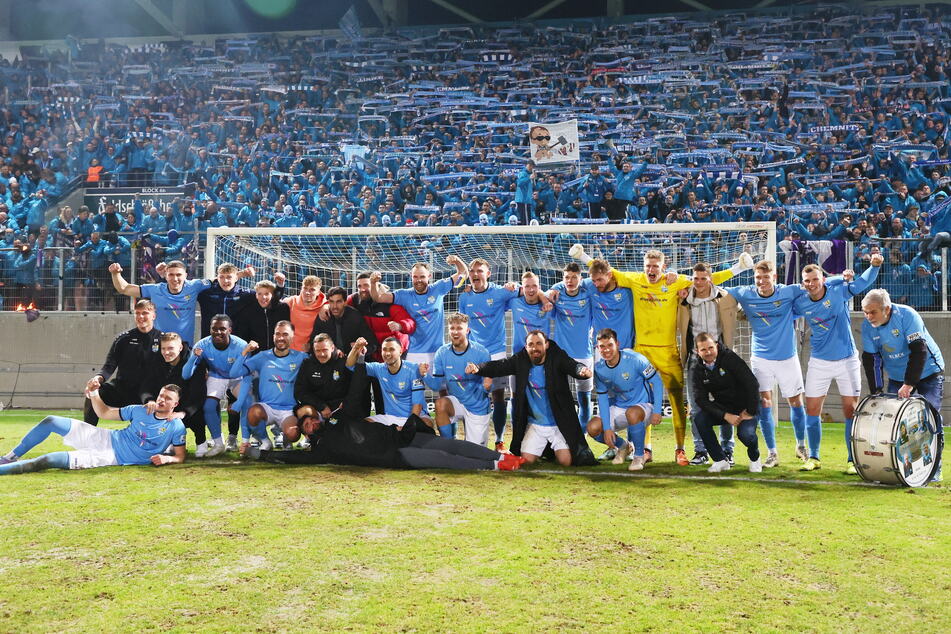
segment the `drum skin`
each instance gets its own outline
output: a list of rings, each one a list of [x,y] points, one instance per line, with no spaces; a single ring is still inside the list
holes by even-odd
[[[857,407],[853,422],[851,441],[855,468],[865,481],[914,487],[926,486],[932,479],[940,462],[943,439],[939,432],[933,410],[925,399],[915,396],[903,400],[894,395],[871,395],[864,398]]]

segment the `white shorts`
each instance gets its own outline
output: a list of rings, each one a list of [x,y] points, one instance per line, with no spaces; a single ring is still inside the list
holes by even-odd
[[[623,407],[612,405],[610,408],[610,421],[612,429],[618,429],[619,425],[624,428],[628,427],[626,412],[627,407]],[[650,403],[640,403],[630,407],[639,407],[644,413],[644,418],[642,422],[647,423],[653,412],[653,405]]]
[[[268,425],[275,424],[280,425],[289,417],[294,416],[294,409],[276,409],[265,403],[261,402],[258,403],[265,411],[267,415],[267,419],[263,422]]]
[[[407,352],[405,359],[407,361],[415,364],[426,363],[432,368],[435,352],[431,353]]]
[[[113,451],[111,430],[90,425],[82,421],[71,419],[70,431],[63,437],[63,443],[77,450],[68,452],[70,469],[83,469],[110,466],[115,466],[119,464]]]
[[[521,444],[521,453],[541,456],[547,444],[551,444],[553,450],[556,451],[564,449],[569,449],[567,443],[557,426],[546,426],[529,423]]]
[[[805,394],[807,398],[823,397],[827,395],[832,382],[834,379],[841,396],[859,397],[861,390],[861,362],[857,353],[851,357],[834,361],[811,358],[808,363],[805,387]]]
[[[590,370],[592,371],[592,376],[586,379],[579,379],[569,376],[569,385],[573,396],[577,391],[590,392],[593,390],[593,357],[589,357],[585,358],[575,358],[575,361],[584,365]]]
[[[452,404],[454,413],[449,420],[455,422],[461,419],[464,423],[465,437],[467,441],[486,446],[489,435],[489,428],[491,420],[491,410],[485,414],[475,414],[468,411],[455,396],[449,395],[447,397]]]
[[[206,380],[206,393],[207,397],[223,400],[226,398],[226,392],[231,389],[234,396],[238,397],[238,389],[242,382],[242,378],[230,379],[208,376]]]
[[[792,398],[804,392],[802,373],[798,358],[794,356],[784,360],[769,360],[753,356],[751,360],[751,369],[758,382],[758,388],[760,392],[771,391],[778,383],[781,395],[785,398]]]
[[[502,390],[509,386],[509,377],[504,376],[502,377],[493,377],[492,382],[491,391]],[[503,351],[504,352],[493,353],[489,356],[492,361],[507,358],[507,353]]]
[[[378,414],[368,418],[368,419],[381,424],[389,426],[403,426],[406,422],[406,418],[393,415],[382,414]]]

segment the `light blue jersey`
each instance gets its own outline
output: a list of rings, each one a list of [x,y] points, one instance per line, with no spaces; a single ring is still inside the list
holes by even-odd
[[[289,350],[287,355],[279,358],[273,349],[261,352],[249,358],[239,355],[230,373],[231,378],[257,373],[259,379],[258,391],[260,402],[278,410],[292,410],[296,404],[294,393],[295,382],[302,362],[308,357],[304,352]]]
[[[414,363],[403,361],[400,368],[395,374],[390,372],[385,363],[374,362],[366,363],[367,376],[377,378],[380,383],[385,401],[384,409],[387,416],[396,416],[404,419],[410,416],[414,405],[425,406],[424,386],[422,379],[419,374],[418,365]]]
[[[247,344],[244,340],[231,334],[229,345],[222,351],[215,346],[211,337],[206,337],[198,341],[194,346],[194,350],[200,349],[202,353],[200,358],[193,353],[183,369],[183,378],[187,380],[192,376],[199,359],[204,359],[209,371],[209,377],[227,379],[235,362]]]
[[[911,307],[899,304],[892,304],[891,312],[888,322],[878,327],[872,326],[867,319],[862,322],[863,350],[874,355],[879,355],[890,380],[903,381],[907,366],[910,349],[909,344],[922,339],[927,347],[926,359],[920,377],[925,378],[944,370],[943,354],[926,328],[920,315]],[[878,376],[879,385],[885,384]]]
[[[130,405],[119,409],[121,419],[131,423],[125,428],[112,431],[112,445],[116,460],[121,465],[139,465],[150,464],[152,455],[162,454],[169,446],[185,446],[186,427],[180,419],[164,420],[147,413],[145,405]]]
[[[449,394],[458,399],[468,412],[480,415],[488,414],[490,407],[490,401],[487,393],[483,387],[483,378],[477,375],[465,373],[466,364],[471,363],[478,365],[491,361],[491,355],[485,347],[470,339],[467,349],[461,353],[456,352],[451,343],[444,344],[436,353],[431,370],[432,374],[427,376],[425,382],[432,390],[438,390],[445,384]]]
[[[469,291],[463,292],[459,297],[459,311],[469,317],[470,340],[482,345],[492,354],[504,353],[506,349],[504,316],[508,306],[508,302],[519,294],[517,290],[512,291],[491,282],[483,292]]]
[[[553,338],[566,353],[575,359],[584,359],[593,357],[591,332],[592,324],[592,295],[589,288],[581,285],[574,296],[568,294],[563,282],[558,282],[551,289],[559,291],[559,299],[555,302],[554,319],[554,333]]]
[[[557,426],[550,403],[547,391],[545,378],[544,365],[537,365],[533,364],[528,377],[528,403],[530,411],[529,421],[536,425],[552,427]]]
[[[743,308],[752,331],[752,356],[768,360],[784,360],[796,356],[797,350],[793,322],[793,302],[807,292],[799,286],[777,284],[772,294],[768,297],[762,297],[753,285],[726,289]]]
[[[543,311],[543,305],[540,301],[534,304],[527,303],[525,296],[518,296],[509,300],[508,306],[512,313],[513,328],[512,353],[516,354],[524,348],[527,334],[534,330],[540,330],[548,336],[550,332],[551,313]]]
[[[793,305],[795,316],[805,318],[811,329],[811,357],[828,361],[836,361],[849,358],[856,354],[856,348],[851,328],[850,309],[852,298],[868,289],[878,276],[881,267],[870,267],[855,281],[845,284],[829,284],[834,278],[828,279],[823,297],[815,301],[806,293],[795,300]]]
[[[406,309],[416,323],[416,329],[410,336],[410,351],[414,353],[433,353],[443,344],[444,318],[444,297],[453,289],[453,281],[450,276],[430,283],[425,293],[419,294],[412,288],[393,291],[394,303]]]
[[[156,306],[155,328],[163,332],[176,332],[187,343],[194,343],[195,317],[195,311],[199,293],[212,285],[208,280],[197,279],[186,280],[180,293],[176,294],[169,292],[167,283],[141,285],[140,290],[142,298],[151,300]]]
[[[618,286],[613,291],[599,292],[589,277],[582,280],[582,287],[590,294],[593,301],[592,310],[592,327],[595,333],[604,328],[612,328],[617,334],[618,342],[621,349],[634,346],[634,309],[633,296],[630,289]]]
[[[625,409],[643,403],[652,403],[654,413],[663,413],[663,385],[659,374],[645,356],[630,349],[622,349],[617,364],[612,367],[602,358],[595,365],[595,387],[598,394],[599,411],[605,428],[611,428],[612,424],[609,413],[611,404]]]

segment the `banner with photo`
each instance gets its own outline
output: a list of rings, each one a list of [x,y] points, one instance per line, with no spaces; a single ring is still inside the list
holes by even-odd
[[[530,152],[530,157],[538,167],[555,166],[567,163],[577,163],[580,159],[580,148],[577,119],[555,123],[529,123],[528,128],[528,136]]]

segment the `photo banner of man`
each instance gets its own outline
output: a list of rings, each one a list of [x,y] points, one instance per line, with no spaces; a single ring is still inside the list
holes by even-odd
[[[545,124],[537,123],[530,123],[528,127],[528,135],[530,147],[530,157],[539,168],[572,162],[577,163],[580,159],[580,149],[577,119],[562,122]]]

